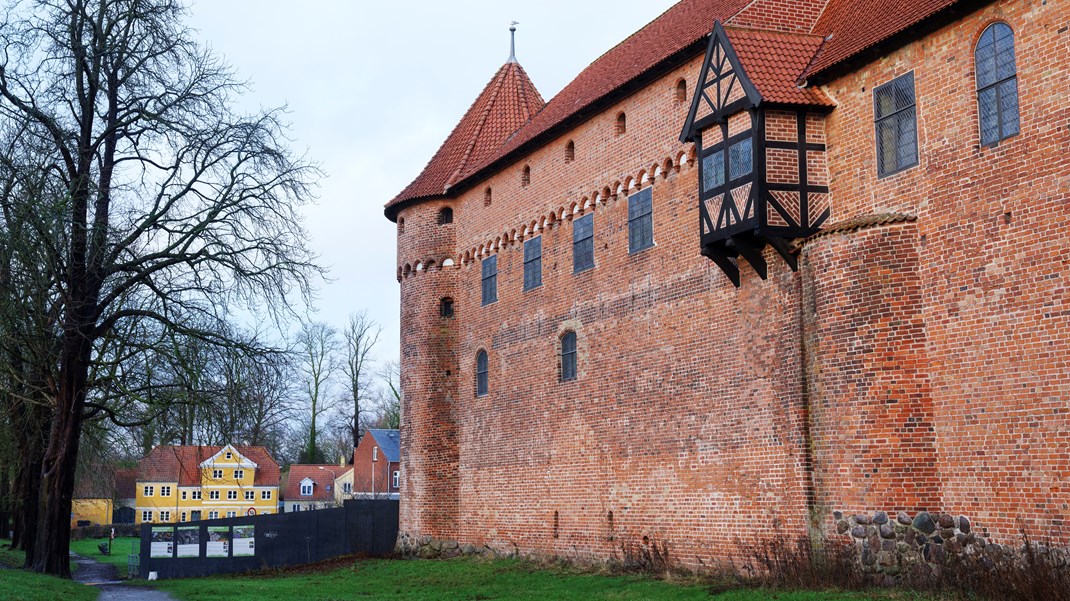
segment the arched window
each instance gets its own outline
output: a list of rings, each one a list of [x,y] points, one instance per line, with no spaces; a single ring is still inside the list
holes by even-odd
[[[561,338],[561,381],[568,381],[575,380],[577,376],[576,361],[577,351],[576,353],[577,341],[576,332],[567,330]]]
[[[487,187],[484,192],[484,206],[490,207],[492,203],[492,191],[491,187]]]
[[[453,222],[453,213],[452,209],[448,207],[443,207],[440,211],[438,215],[438,224],[440,225],[449,224]]]
[[[565,147],[565,162],[570,163],[575,160],[575,144],[573,140],[569,140]]]
[[[618,135],[624,134],[626,131],[626,116],[624,112],[622,112],[617,115],[615,127],[615,133]]]
[[[521,181],[522,186],[528,186],[531,181],[531,169],[529,165],[526,165],[523,167]]]
[[[403,234],[405,230],[405,222],[404,218],[399,218],[397,222],[397,226],[398,232],[399,234]]]
[[[489,386],[488,375],[489,368],[488,363],[488,356],[486,351],[481,350],[477,353],[476,362],[476,396],[483,396],[487,395]]]
[[[995,144],[1004,139],[1019,133],[1019,113],[1014,42],[1013,30],[1006,23],[993,23],[982,33],[975,50],[975,58],[981,143],[985,146]]]
[[[681,78],[678,81],[675,88],[675,100],[678,102],[685,102],[687,99],[687,85],[686,80]]]

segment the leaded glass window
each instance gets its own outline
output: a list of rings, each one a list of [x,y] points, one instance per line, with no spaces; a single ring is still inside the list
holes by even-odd
[[[652,188],[649,187],[629,197],[629,252],[633,253],[653,246],[652,217]]]
[[[594,250],[593,241],[593,213],[573,220],[573,245],[574,273],[578,273],[594,267],[594,261],[593,254]]]
[[[497,301],[497,255],[493,255],[483,260],[481,265],[482,273],[482,304],[486,305]]]
[[[561,380],[566,381],[575,380],[577,376],[576,361],[576,342],[577,340],[575,331],[568,331],[561,337]]]
[[[482,350],[478,352],[476,359],[476,396],[483,396],[488,393],[489,383],[489,365],[488,356],[486,351]]]
[[[1019,112],[1014,41],[1014,34],[1010,27],[1003,23],[994,23],[982,33],[975,50],[975,56],[981,145],[991,145],[1019,133]]]
[[[542,268],[542,239],[540,236],[524,241],[524,290],[530,290],[541,286],[542,282],[541,276]]]
[[[724,150],[719,150],[708,155],[702,159],[703,191],[706,192],[724,185],[725,181],[724,156]]]
[[[878,176],[882,177],[896,173],[918,164],[915,88],[914,73],[908,73],[874,89],[874,106]]]
[[[748,137],[732,145],[729,150],[730,160],[730,179],[734,180],[743,176],[751,173],[753,169],[753,162],[752,139]]]

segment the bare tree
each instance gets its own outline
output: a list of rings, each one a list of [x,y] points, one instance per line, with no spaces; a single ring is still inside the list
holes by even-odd
[[[401,417],[400,370],[399,361],[393,360],[384,364],[380,370],[378,376],[383,385],[378,392],[375,411],[376,417],[375,426],[379,428],[396,429],[400,428]]]
[[[282,308],[295,286],[304,295],[318,272],[297,212],[319,172],[287,151],[279,110],[244,116],[230,111],[230,102],[244,90],[227,65],[196,44],[182,21],[185,8],[176,0],[8,0],[0,27],[0,139],[17,139],[16,152],[32,146],[45,163],[43,194],[34,200],[48,221],[27,213],[30,226],[41,233],[42,256],[35,268],[52,281],[58,349],[50,428],[40,472],[44,503],[33,561],[34,570],[69,577],[69,515],[83,419],[104,415],[121,421],[113,406],[96,402],[90,393],[90,372],[109,339],[136,329],[129,324],[150,322],[162,329],[216,345],[243,348],[246,342],[221,335],[225,329],[200,325],[221,323],[232,306]],[[51,215],[61,215],[62,230],[54,231]]]
[[[373,360],[370,353],[378,341],[382,328],[368,317],[365,311],[356,313],[350,314],[348,323],[343,332],[345,359],[342,367],[348,386],[347,394],[352,411],[349,428],[354,449],[359,443],[362,431],[362,411],[367,410],[361,406],[371,395],[374,388]]]
[[[302,383],[308,404],[308,423],[307,440],[301,459],[304,463],[322,463],[323,453],[319,445],[320,433],[317,426],[320,418],[332,409],[330,390],[334,373],[337,368],[334,355],[338,350],[338,343],[335,330],[325,323],[319,322],[308,322],[303,324],[296,337],[294,353],[300,369]]]

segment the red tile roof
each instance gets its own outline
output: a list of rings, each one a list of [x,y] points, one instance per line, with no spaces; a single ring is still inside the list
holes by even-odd
[[[796,35],[750,34],[740,37],[745,66],[758,72],[753,74],[773,98],[800,98],[813,92],[791,89],[801,76],[819,74],[953,6],[969,3],[965,0],[683,0],[593,62],[531,118],[522,118],[523,111],[498,109],[494,101],[506,71],[514,68],[522,75],[519,65],[510,62],[503,66],[415,181],[385,205],[387,217],[394,221],[401,204],[427,197],[445,195],[448,187],[473,184],[516,159],[516,155],[532,151],[566,128],[580,123],[630,93],[633,87],[700,53],[715,19],[732,26],[737,18],[746,27],[765,30],[794,31]],[[516,86],[536,93],[527,78],[518,74]],[[819,53],[814,36],[827,38]],[[811,47],[816,53],[803,62],[802,57]],[[762,40],[775,43],[770,50],[761,45]],[[761,19],[762,6],[767,6],[765,20]],[[791,69],[778,61],[789,60]],[[502,106],[517,106],[512,100]],[[987,1],[972,0],[972,5]],[[523,103],[529,110],[534,104]]]
[[[294,464],[289,466],[285,484],[282,490],[282,499],[286,501],[332,501],[334,497],[334,477],[341,476],[352,468],[343,468],[335,464]],[[312,496],[304,496],[300,494],[300,483],[306,478],[310,478],[314,483]],[[327,485],[331,485],[331,491],[327,490]]]
[[[116,470],[114,478],[116,499],[133,499],[136,495],[136,481],[138,468],[125,468]]]
[[[218,446],[167,446],[157,446],[138,463],[137,482],[178,482],[178,486],[199,486],[201,482],[200,464],[215,455],[225,447]],[[244,446],[234,445],[237,452],[257,465],[254,481],[254,486],[275,486],[279,484],[280,468],[264,446]]]
[[[515,132],[544,106],[544,101],[519,63],[507,62],[496,73],[418,177],[390,203],[411,199],[444,195],[446,189],[470,171],[470,166],[484,163],[495,154],[508,137]]]
[[[725,31],[742,64],[744,72],[758,90],[764,101],[778,103],[826,106],[834,106],[833,101],[818,88],[800,88],[795,82],[805,70],[823,43],[823,38],[816,36],[726,27]]]

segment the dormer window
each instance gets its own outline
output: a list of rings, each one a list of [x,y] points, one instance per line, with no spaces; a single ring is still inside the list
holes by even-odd
[[[301,483],[300,488],[300,492],[301,496],[311,496],[313,493],[313,488],[314,484],[311,480],[306,480]]]

